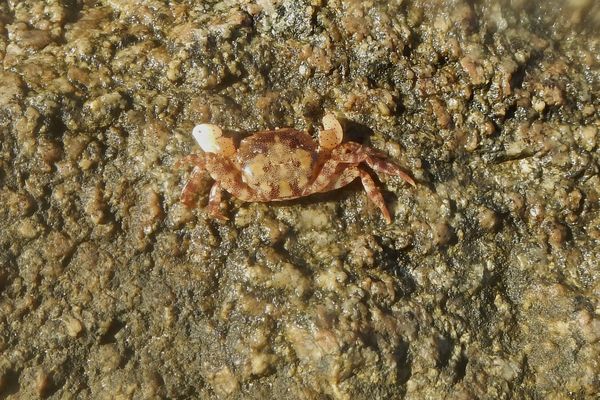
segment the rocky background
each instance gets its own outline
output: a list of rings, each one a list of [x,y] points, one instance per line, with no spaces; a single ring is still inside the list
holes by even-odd
[[[600,3],[592,0],[546,1],[379,1],[5,0],[0,6],[0,398],[11,399],[214,399],[595,399],[600,394],[600,138]],[[195,209],[187,210],[178,199],[189,171],[175,168],[176,161],[197,150],[189,133],[196,123],[214,122],[240,138],[258,129],[291,126],[314,133],[328,110],[345,118],[348,137],[381,150],[413,174],[418,183],[413,189],[398,179],[380,177],[395,222],[387,226],[358,183],[338,191],[284,203],[248,204],[226,197],[228,223],[209,221],[204,211],[209,181]]]

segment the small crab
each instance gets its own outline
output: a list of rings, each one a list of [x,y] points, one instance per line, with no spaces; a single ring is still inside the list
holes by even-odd
[[[196,192],[201,188],[202,172],[206,170],[214,181],[209,195],[208,212],[211,217],[223,220],[228,220],[220,211],[222,189],[243,201],[254,202],[282,201],[337,189],[360,177],[368,196],[380,209],[387,223],[391,223],[391,217],[380,192],[370,175],[359,166],[363,162],[379,173],[398,176],[411,185],[415,185],[414,181],[396,165],[387,160],[383,153],[355,142],[342,143],[343,135],[342,126],[333,114],[326,114],[323,118],[323,128],[319,133],[318,145],[308,133],[289,128],[257,132],[243,139],[237,149],[232,139],[222,135],[222,131],[217,125],[203,124],[194,127],[192,134],[204,153],[187,156],[184,160],[192,163],[194,167],[181,193],[181,202],[188,206],[193,205]]]

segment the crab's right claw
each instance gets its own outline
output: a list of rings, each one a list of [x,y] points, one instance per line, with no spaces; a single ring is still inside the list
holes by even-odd
[[[323,117],[322,122],[324,129],[319,132],[319,146],[326,149],[331,150],[340,145],[343,139],[343,129],[340,123],[334,115],[329,113]]]
[[[211,153],[219,153],[219,148],[217,140],[222,136],[222,131],[217,125],[209,124],[201,124],[194,127],[192,131],[192,135],[198,144],[204,152]]]

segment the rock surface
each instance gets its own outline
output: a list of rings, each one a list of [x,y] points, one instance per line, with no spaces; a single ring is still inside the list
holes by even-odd
[[[104,399],[189,398],[288,399],[496,399],[501,398],[592,399],[600,396],[600,95],[600,3],[587,0],[556,0],[540,4],[524,1],[424,1],[256,0],[199,2],[160,0],[11,0],[0,3],[0,384],[0,398]],[[227,224],[205,218],[206,191],[199,197],[199,207],[189,211],[178,202],[187,173],[174,167],[177,161],[196,150],[190,134],[195,123],[212,122],[241,137],[257,129],[291,126],[314,133],[327,110],[345,116],[348,137],[384,151],[416,177],[417,187],[381,177],[394,222],[388,226],[357,183],[338,191],[284,203],[248,204],[227,197]]]

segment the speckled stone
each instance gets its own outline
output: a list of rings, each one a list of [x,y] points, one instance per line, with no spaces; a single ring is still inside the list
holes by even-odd
[[[0,379],[0,399],[120,399],[165,398],[234,399],[565,399],[594,399],[599,397],[598,362],[600,355],[600,189],[598,139],[600,124],[600,3],[587,0],[554,0],[549,2],[440,0],[432,1],[247,0],[235,1],[107,1],[11,0],[0,3]],[[181,205],[180,192],[191,171],[177,162],[197,150],[190,131],[198,123],[218,124],[237,141],[255,131],[289,126],[316,136],[322,116],[330,111],[341,117],[347,138],[379,149],[408,171],[418,184],[413,189],[397,178],[377,177],[394,221],[388,226],[356,182],[342,189],[292,201],[248,204],[224,195],[228,222],[210,221],[205,210],[211,179],[203,179],[195,208]]]

